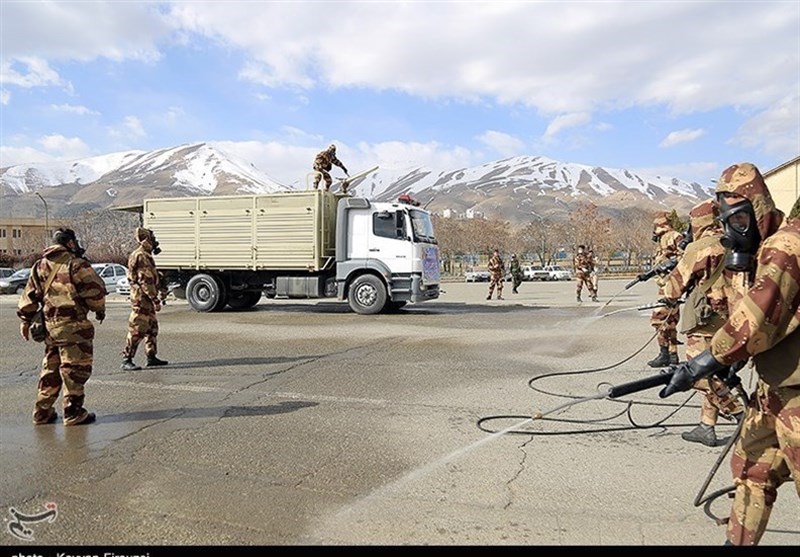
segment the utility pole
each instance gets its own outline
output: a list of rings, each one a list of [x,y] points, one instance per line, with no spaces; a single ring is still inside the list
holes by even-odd
[[[45,211],[45,245],[47,245],[49,241],[51,235],[49,229],[49,216],[48,207],[46,202],[39,192],[35,192],[35,195],[39,197],[42,202],[43,202]]]

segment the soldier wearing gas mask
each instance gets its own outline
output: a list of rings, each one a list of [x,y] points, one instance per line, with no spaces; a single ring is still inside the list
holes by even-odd
[[[128,322],[128,331],[121,369],[133,372],[142,368],[133,362],[139,344],[144,340],[148,367],[165,365],[169,362],[157,358],[157,338],[159,329],[156,313],[161,310],[161,302],[159,294],[159,277],[153,256],[161,252],[153,231],[145,228],[137,228],[135,234],[138,246],[130,255],[128,261],[128,278],[131,290],[130,296],[131,310]]]
[[[748,162],[730,166],[723,172],[716,189],[724,235],[721,241],[726,248],[725,267],[749,277],[748,287],[740,292],[727,320],[711,339],[710,347],[687,363],[671,367],[671,382],[659,393],[662,398],[687,390],[699,379],[715,375],[725,375],[751,358],[758,378],[755,391],[750,399],[730,464],[736,491],[727,526],[727,545],[757,545],[764,533],[781,484],[793,477],[796,489],[800,496],[800,218],[785,219],[782,212],[776,208],[759,169]]]
[[[670,307],[666,306],[655,309],[651,314],[650,325],[656,329],[659,354],[647,363],[651,367],[665,367],[671,364],[677,364],[679,360],[678,349],[677,328],[680,318],[680,311],[678,306]],[[653,260],[653,267],[656,267],[682,254],[679,244],[684,237],[672,225],[666,212],[659,212],[655,217],[653,223],[653,241],[657,243],[658,247]],[[665,277],[657,275],[658,295],[660,299],[664,296],[663,287],[665,283]]]
[[[43,342],[45,351],[38,383],[38,392],[32,419],[34,425],[53,424],[58,418],[55,406],[63,386],[63,424],[67,426],[91,424],[97,417],[84,407],[85,396],[84,387],[92,373],[94,328],[87,314],[92,311],[100,324],[105,318],[105,303],[106,289],[103,281],[83,256],[84,252],[73,230],[61,227],[53,234],[53,244],[45,249],[41,258],[35,263],[25,288],[19,299],[17,313],[21,321],[20,334],[25,341],[29,340],[31,321],[39,309],[43,308],[47,334]]]

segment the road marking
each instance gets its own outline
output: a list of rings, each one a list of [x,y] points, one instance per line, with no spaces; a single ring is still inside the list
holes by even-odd
[[[271,395],[277,397],[318,401],[345,402],[365,403],[375,405],[383,405],[388,404],[389,400],[379,399],[372,399],[348,397],[340,397],[321,395],[313,395],[298,393],[277,392]]]
[[[92,385],[104,385],[130,387],[138,387],[162,390],[187,391],[192,392],[232,392],[228,389],[219,388],[187,385],[172,385],[145,383],[126,381],[104,380],[92,380]]]

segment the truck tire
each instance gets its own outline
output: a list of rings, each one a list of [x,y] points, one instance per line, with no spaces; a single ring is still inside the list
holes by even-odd
[[[378,277],[368,274],[357,277],[350,286],[348,294],[348,301],[351,308],[355,313],[368,315],[380,313],[386,304],[387,296],[386,288],[383,282]]]
[[[195,311],[202,312],[213,312],[224,308],[227,300],[226,292],[221,282],[211,275],[201,273],[194,276],[189,280],[186,289],[186,294],[189,304]]]
[[[256,305],[257,305],[260,300],[262,295],[262,291],[231,293],[228,297],[227,304],[231,309],[238,310],[242,310],[251,308]]]

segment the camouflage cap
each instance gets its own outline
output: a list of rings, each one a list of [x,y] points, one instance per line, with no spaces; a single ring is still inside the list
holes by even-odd
[[[715,228],[719,228],[719,223],[715,220],[719,213],[719,208],[715,199],[711,198],[703,201],[697,204],[690,210],[689,214],[693,237],[698,239],[703,232]]]
[[[757,167],[751,163],[745,162],[731,165],[723,171],[715,189],[717,196],[727,193],[748,199],[751,203],[757,220],[758,229],[762,239],[766,238],[774,233],[783,221],[784,213],[777,209],[763,177]]]

